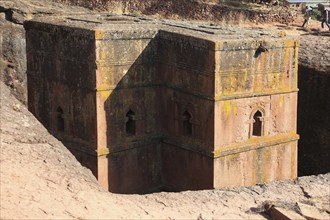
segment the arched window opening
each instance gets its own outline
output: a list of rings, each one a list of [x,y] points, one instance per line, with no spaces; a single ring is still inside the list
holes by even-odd
[[[129,110],[126,115],[126,136],[131,136],[136,134],[136,123],[134,119],[135,113],[131,110]]]
[[[61,107],[58,107],[57,110],[57,131],[64,132],[65,128],[64,113]]]
[[[182,116],[183,120],[183,134],[188,136],[192,136],[192,127],[191,118],[192,118],[191,114],[187,111],[185,111]]]
[[[255,136],[261,136],[262,134],[262,122],[261,117],[262,119],[262,113],[259,111],[258,111],[254,114],[253,119],[253,128],[252,135]]]

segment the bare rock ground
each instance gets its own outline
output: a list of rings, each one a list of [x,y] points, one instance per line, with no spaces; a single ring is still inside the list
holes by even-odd
[[[134,218],[147,219],[265,219],[268,217],[257,212],[265,201],[269,201],[276,206],[298,211],[296,201],[311,205],[317,208],[324,219],[330,219],[330,173],[316,176],[302,177],[295,181],[282,181],[250,187],[235,187],[219,190],[189,191],[174,193],[163,192],[145,195],[121,195],[105,192],[98,184],[91,172],[79,164],[74,157],[58,140],[51,136],[48,132],[18,100],[13,96],[8,88],[1,81],[1,100],[0,123],[1,136],[0,181],[1,196],[0,203],[0,219],[117,219],[121,218],[130,219]]]

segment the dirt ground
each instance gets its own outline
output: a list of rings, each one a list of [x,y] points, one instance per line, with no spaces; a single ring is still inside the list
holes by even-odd
[[[330,219],[330,173],[316,176],[301,177],[294,181],[281,181],[249,187],[235,187],[218,190],[188,191],[176,193],[163,192],[145,195],[121,195],[109,193],[102,189],[95,178],[89,170],[81,166],[64,146],[47,131],[33,116],[22,103],[17,100],[7,86],[0,82],[0,205],[0,219],[143,219],[270,219],[262,211],[263,204],[267,201],[277,207],[281,207],[301,214],[298,202],[315,207],[320,219]],[[329,41],[330,35],[328,30],[320,28],[320,22],[312,21],[309,29],[301,29],[302,19],[298,18],[295,22],[288,25],[280,23],[266,24],[244,24],[258,28],[271,28],[283,30],[289,35],[296,35],[301,41],[299,59],[299,64],[313,67],[330,75],[330,46]],[[41,13],[47,13],[40,7]]]

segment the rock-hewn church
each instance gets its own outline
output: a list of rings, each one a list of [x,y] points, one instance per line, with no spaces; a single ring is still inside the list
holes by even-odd
[[[283,179],[297,178],[297,142],[299,137],[296,133],[297,91],[297,61],[299,44],[297,40],[291,39],[276,32],[248,29],[230,28],[193,24],[187,24],[136,18],[127,16],[92,16],[88,19],[68,17],[29,21],[24,24],[26,30],[28,77],[28,109],[53,133],[63,142],[84,166],[90,168],[103,187],[114,193],[144,193],[162,190],[176,191],[219,188],[229,186],[243,186]]]

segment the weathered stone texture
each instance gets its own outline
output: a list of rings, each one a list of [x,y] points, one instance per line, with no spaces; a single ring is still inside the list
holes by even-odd
[[[197,153],[188,149],[185,149],[180,146],[175,146],[175,144],[170,144],[164,143],[162,146],[162,152],[161,150],[162,160],[162,188],[165,190],[176,191],[187,190],[210,189],[214,188],[213,175],[214,165],[213,158]]]
[[[161,185],[161,173],[160,171],[161,163],[159,151],[160,151],[160,145],[156,143],[149,144],[145,144],[125,151],[116,152],[108,156],[108,172],[106,176],[108,184],[108,190],[112,192],[119,193],[140,193],[147,192],[158,191]]]
[[[158,37],[159,65],[159,70],[160,74],[158,74],[160,83],[164,83],[167,87],[187,93],[191,95],[198,95],[204,98],[209,98],[213,97],[214,91],[214,71],[215,65],[214,46],[214,42],[208,40],[174,32],[174,33],[164,31],[160,31]]]
[[[63,4],[55,3],[53,1],[43,0],[26,1],[24,0],[2,0],[0,3],[0,50],[1,54],[0,61],[0,70],[2,73],[0,79],[10,86],[14,95],[23,103],[27,105],[27,75],[26,77],[27,65],[26,46],[25,33],[23,25],[24,21],[34,18],[48,19],[55,15],[56,16],[69,15],[83,15],[87,17],[94,13],[81,7],[63,6]],[[48,43],[44,39],[43,43]],[[43,38],[47,38],[44,34]]]
[[[26,45],[25,40],[25,34],[24,29],[17,25],[12,24],[4,20],[0,17],[0,51],[1,55],[0,60],[0,69],[1,73],[0,78],[5,84],[11,87],[15,95],[21,102],[26,103],[27,101],[27,97],[26,84],[27,78],[25,73],[26,71],[26,54],[25,49]],[[3,14],[0,12],[0,16]]]
[[[217,60],[216,86],[215,91],[217,96],[232,96],[234,95],[247,96],[259,94],[269,94],[295,91],[297,86],[297,51],[295,48],[299,46],[296,41],[268,39],[267,41],[257,40],[247,40],[243,41],[239,40],[219,43],[218,50],[216,54]],[[262,47],[266,49],[266,51],[262,51]]]
[[[94,35],[86,30],[65,28],[56,27],[52,28],[48,25],[41,23],[35,23],[33,27],[25,27],[35,31],[27,31],[27,52],[28,56],[27,65],[28,69],[27,73],[28,77],[29,99],[28,105],[32,112],[36,113],[37,118],[49,128],[55,132],[58,128],[58,117],[63,117],[65,134],[73,138],[80,139],[83,144],[88,146],[94,149],[96,142],[96,99],[94,91],[96,86],[95,83],[95,50]],[[59,109],[61,109],[63,115],[59,116]]]
[[[113,192],[122,193],[143,193],[161,189],[172,190],[205,189],[236,185],[251,185],[279,179],[292,179],[297,177],[297,144],[296,123],[297,87],[297,60],[298,42],[290,39],[274,37],[270,34],[265,37],[248,31],[236,36],[221,29],[215,31],[207,29],[136,20],[126,17],[119,17],[105,21],[82,21],[63,18],[46,22],[34,21],[26,22],[28,58],[29,108],[45,125],[66,142],[82,163],[91,168],[103,186]]]

